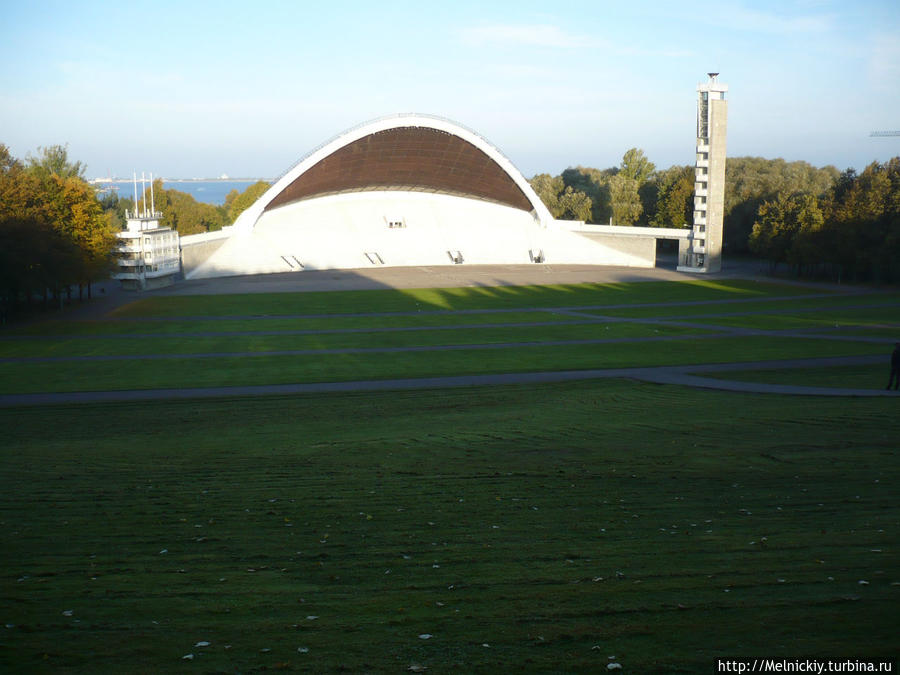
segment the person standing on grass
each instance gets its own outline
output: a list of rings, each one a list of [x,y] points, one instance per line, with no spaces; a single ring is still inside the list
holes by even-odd
[[[896,342],[891,357],[891,368],[889,380],[886,389],[890,390],[893,383],[894,390],[898,390],[900,387],[900,342]]]

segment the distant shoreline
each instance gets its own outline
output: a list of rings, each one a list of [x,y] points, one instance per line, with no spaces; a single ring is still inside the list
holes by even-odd
[[[202,182],[257,182],[259,181],[272,182],[271,179],[263,178],[244,178],[240,177],[234,178],[167,178],[155,176],[153,180],[161,180],[167,183]],[[113,183],[117,184],[124,183],[134,183],[134,178],[93,178],[88,181],[93,184],[108,183]]]

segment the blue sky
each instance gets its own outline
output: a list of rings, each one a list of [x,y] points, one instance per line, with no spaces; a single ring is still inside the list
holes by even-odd
[[[475,130],[497,145],[525,174],[556,173],[578,164],[602,168],[618,164],[627,148],[639,146],[658,167],[692,163],[696,85],[714,70],[729,87],[729,155],[774,157],[856,168],[900,154],[900,138],[869,138],[869,131],[900,129],[900,4],[896,0],[840,2],[822,0],[730,1],[699,3],[573,1],[556,6],[545,1],[363,2],[248,2],[70,2],[0,0],[0,140],[19,158],[43,145],[68,142],[70,157],[87,163],[89,176],[147,171],[168,177],[277,176],[313,147],[359,122],[400,111],[443,115]]]

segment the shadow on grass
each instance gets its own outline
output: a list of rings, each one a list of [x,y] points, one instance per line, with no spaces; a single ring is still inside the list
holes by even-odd
[[[343,291],[222,295],[173,295],[139,299],[114,311],[110,316],[125,318],[191,316],[268,316],[390,312],[445,311],[476,309],[498,309],[668,302],[755,297],[761,298],[812,293],[809,289],[743,280],[725,281],[692,280],[681,282],[600,283],[590,284],[507,286],[503,285],[416,289],[383,289],[360,291]]]

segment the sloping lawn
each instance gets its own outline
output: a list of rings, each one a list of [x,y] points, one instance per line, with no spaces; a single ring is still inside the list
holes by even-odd
[[[118,404],[0,410],[0,558],[2,565],[0,668],[13,672],[255,672],[264,670],[382,672],[425,666],[429,672],[604,671],[611,658],[629,672],[706,672],[717,656],[884,657],[894,656],[898,577],[897,418],[895,400],[828,400],[718,393],[616,380],[561,385],[142,404]]]

